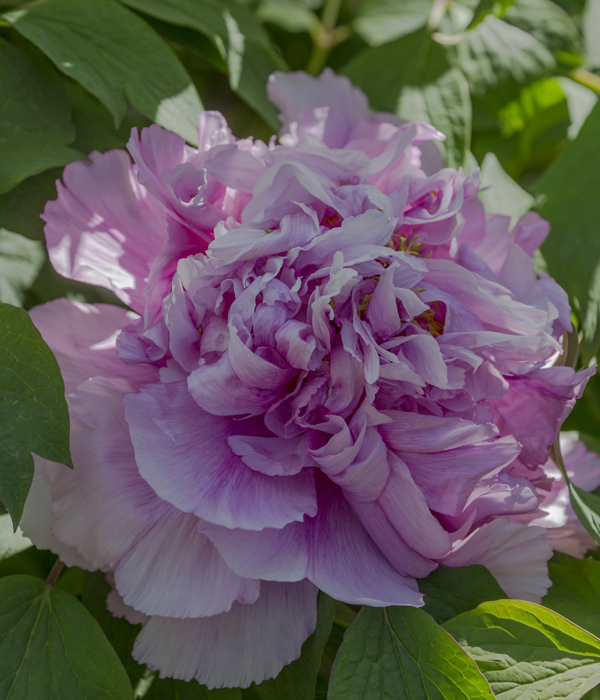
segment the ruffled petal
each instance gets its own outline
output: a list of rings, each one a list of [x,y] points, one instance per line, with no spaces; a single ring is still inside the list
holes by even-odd
[[[245,687],[276,676],[284,666],[300,656],[302,644],[315,629],[317,618],[317,589],[307,580],[296,583],[263,583],[260,598],[252,605],[234,604],[229,612],[204,618],[178,620],[164,617],[152,617],[135,641],[133,655],[136,660],[159,672],[161,677],[172,677],[186,681],[194,678],[210,689],[225,687]]]
[[[305,514],[316,514],[316,502],[313,469],[304,469],[292,476],[267,476],[247,467],[226,443],[229,436],[243,434],[245,426],[252,435],[256,429],[256,423],[217,417],[203,411],[188,393],[185,381],[170,384],[148,385],[137,394],[124,396],[126,418],[129,425],[139,471],[160,497],[185,512],[192,512],[202,519],[227,527],[257,530],[267,527],[280,527],[292,521],[301,521]]]

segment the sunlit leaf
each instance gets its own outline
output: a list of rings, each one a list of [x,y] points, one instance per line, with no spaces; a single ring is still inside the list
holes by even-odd
[[[32,4],[5,14],[4,19],[48,56],[62,72],[78,81],[107,107],[118,124],[126,113],[125,95],[139,111],[150,119],[178,133],[192,143],[197,143],[197,118],[202,106],[195,88],[189,76],[172,51],[148,24],[114,0],[95,0],[86,3],[75,0],[52,0],[47,2]]]
[[[385,700],[392,698],[400,700],[494,700],[489,687],[473,662],[447,633],[422,609],[406,607],[374,608],[364,607],[346,633],[333,667],[328,696],[329,700]]]

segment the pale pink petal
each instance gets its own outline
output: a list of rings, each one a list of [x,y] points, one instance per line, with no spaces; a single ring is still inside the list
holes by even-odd
[[[171,677],[187,681],[194,678],[210,689],[226,687],[246,687],[276,676],[282,668],[300,656],[302,644],[315,629],[317,618],[317,589],[306,580],[296,583],[263,583],[260,598],[252,605],[233,604],[231,611],[205,618],[179,619],[152,616],[134,643],[133,655],[136,660],[159,672],[161,677]]]

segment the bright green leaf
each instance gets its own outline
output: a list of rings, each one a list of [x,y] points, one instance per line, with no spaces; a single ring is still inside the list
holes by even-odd
[[[333,667],[328,696],[328,700],[388,700],[493,700],[488,684],[479,672],[476,666],[447,633],[423,610],[407,607],[375,608],[364,607],[346,633]]]
[[[73,596],[60,590],[50,588],[41,580],[28,576],[10,576],[0,580],[0,698],[9,700],[130,700],[133,696],[127,676],[115,653],[95,620]]]
[[[64,385],[56,360],[25,311],[3,303],[0,310],[0,498],[10,514],[15,528],[19,522],[33,475],[32,451],[44,458],[71,466],[69,446],[69,416],[64,394]]]
[[[0,228],[0,302],[21,306],[24,298],[24,293],[34,282],[45,260],[45,250],[43,244],[37,241],[33,241],[18,234]]]
[[[155,32],[140,18],[113,0],[50,0],[6,13],[3,17],[18,31],[44,52],[62,72],[78,81],[110,110],[118,124],[126,113],[125,95],[138,110],[150,119],[178,133],[192,143],[197,143],[197,118],[202,106],[195,88],[189,76],[172,51]]]
[[[486,212],[506,215],[511,217],[511,227],[515,224],[519,218],[533,207],[535,201],[533,197],[519,186],[504,170],[494,153],[488,152],[481,165],[481,184],[484,189],[480,192],[479,196],[485,207]]]
[[[598,322],[600,311],[600,237],[598,233],[598,222],[600,218],[600,198],[594,196],[600,164],[600,106],[596,105],[575,140],[567,144],[558,157],[545,172],[536,185],[536,192],[546,197],[539,214],[551,223],[552,233],[541,248],[550,274],[567,291],[580,319],[580,328],[583,332],[582,360],[585,365],[594,355],[600,343],[600,326]]]
[[[550,563],[548,567],[552,585],[543,601],[544,606],[552,609],[596,636],[600,636],[600,562],[589,558],[580,560],[564,558],[560,563]]]
[[[81,153],[66,145],[75,139],[75,131],[71,118],[71,112],[65,91],[56,72],[50,63],[30,50],[21,51],[0,38],[0,193],[7,192],[27,177],[55,166],[60,166],[83,157]]]
[[[506,595],[494,577],[484,565],[476,565],[461,567],[449,567],[441,565],[424,579],[418,579],[419,590],[424,594],[425,605],[423,609],[433,617],[436,622],[440,624],[462,613],[473,609],[483,602],[506,598]]]
[[[226,0],[121,0],[128,6],[164,21],[199,31],[215,41],[227,65],[231,87],[275,129],[279,128],[277,108],[267,99],[266,86],[269,75],[273,72],[286,67],[271,47],[268,36],[248,8]]]
[[[445,72],[437,79],[422,86],[406,86],[401,93],[397,111],[398,115],[408,120],[423,121],[431,124],[446,135],[446,140],[441,145],[445,153],[447,166],[456,168],[463,165],[470,148],[472,115],[469,86],[460,70],[455,68]]]
[[[549,49],[532,35],[490,14],[478,25],[466,33],[463,39],[456,47],[456,57],[458,65],[465,75],[474,94],[483,95],[488,89],[496,87],[506,81],[513,80],[520,84],[531,82],[555,66],[555,60]]]
[[[331,630],[336,610],[335,602],[324,593],[320,591],[318,602],[318,619],[316,631],[303,643],[301,657],[285,667],[276,678],[266,681],[255,687],[262,700],[279,700],[283,698],[287,700],[313,700],[323,649]]]
[[[446,622],[444,626],[475,661],[488,680],[497,700],[553,700],[557,698],[576,700],[600,682],[600,640],[556,613],[536,604],[522,601],[486,602],[473,611],[466,612]]]
[[[400,2],[396,0],[368,0],[359,5],[357,15],[354,21],[354,30],[371,46],[379,46],[412,33],[426,25],[434,3],[430,0],[404,0]]]
[[[32,546],[32,542],[28,538],[24,536],[20,528],[14,532],[10,515],[3,513],[0,517],[0,561],[6,559],[27,549]]]

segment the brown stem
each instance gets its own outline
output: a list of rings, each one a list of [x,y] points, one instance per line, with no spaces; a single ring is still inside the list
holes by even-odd
[[[46,580],[46,584],[51,587],[53,587],[57,580],[65,565],[59,558],[55,563],[52,568]]]

